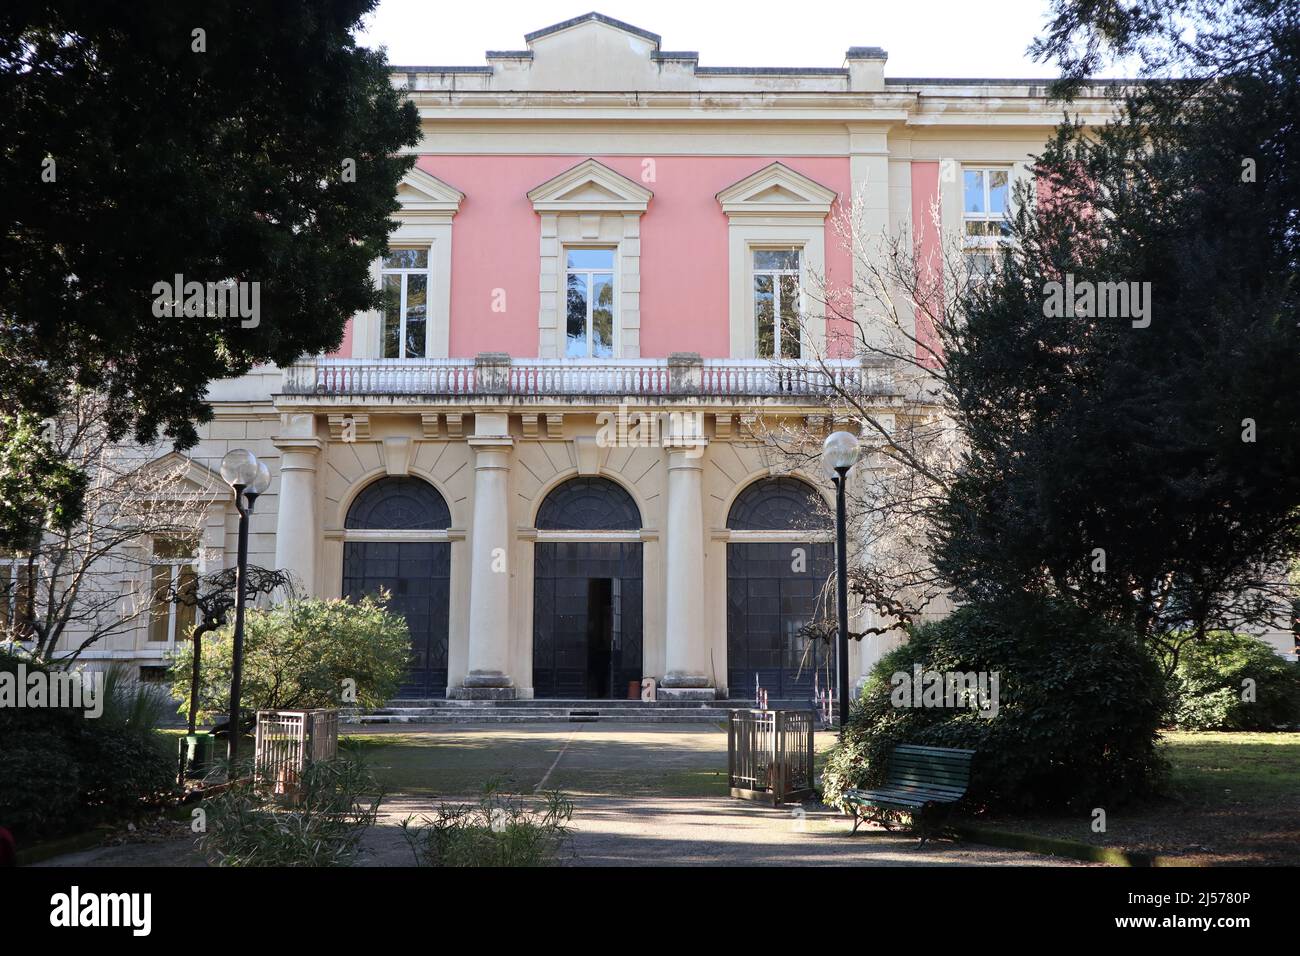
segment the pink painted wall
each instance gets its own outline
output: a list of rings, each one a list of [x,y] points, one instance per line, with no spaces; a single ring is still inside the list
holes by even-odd
[[[932,314],[938,314],[943,298],[942,239],[938,211],[940,170],[938,162],[912,162],[911,167],[912,198],[911,202],[912,241],[919,282],[918,307],[928,303]],[[918,308],[916,317],[917,359],[929,365],[934,363],[933,351],[937,350],[938,342],[934,327],[922,308]]]
[[[339,349],[335,352],[329,353],[329,357],[344,358],[348,358],[352,357],[353,351],[353,327],[355,319],[348,319],[345,327],[343,339]]]
[[[848,158],[655,156],[655,181],[643,183],[655,193],[641,222],[641,354],[646,357],[663,357],[674,351],[695,351],[708,358],[729,356],[728,221],[715,198],[716,193],[777,160],[846,197],[851,193]],[[483,351],[502,351],[521,358],[536,357],[537,347],[540,218],[525,195],[529,190],[589,157],[583,156],[474,156],[422,156],[417,165],[465,193],[453,230],[450,350],[452,357],[470,357]],[[850,256],[830,227],[826,229],[827,281],[844,285],[851,277]],[[595,156],[597,160],[636,182],[642,182],[643,156]],[[491,311],[495,289],[506,290],[506,312]]]

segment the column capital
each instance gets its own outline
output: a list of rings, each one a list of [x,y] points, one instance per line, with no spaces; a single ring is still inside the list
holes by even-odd
[[[703,469],[702,459],[703,444],[685,447],[668,447],[668,470],[689,470],[698,471]]]
[[[510,453],[513,443],[510,438],[504,439],[470,439],[468,443],[475,454],[473,466],[476,472],[494,471],[508,471],[510,467]]]
[[[276,437],[272,439],[275,447],[283,452],[296,452],[313,455],[321,451],[325,445],[321,439],[313,437]]]

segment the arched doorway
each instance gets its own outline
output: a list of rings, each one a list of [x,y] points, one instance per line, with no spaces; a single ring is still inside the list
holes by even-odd
[[[757,684],[767,691],[770,705],[807,706],[814,696],[814,687],[834,690],[836,677],[834,647],[799,633],[808,622],[822,617],[819,598],[834,566],[834,545],[823,537],[832,528],[821,497],[811,486],[795,478],[781,477],[758,480],[744,489],[731,505],[727,525],[735,533],[727,548],[727,618],[729,694],[737,698],[752,696]]]
[[[442,538],[450,524],[450,511],[441,494],[429,483],[410,477],[381,478],[364,488],[351,505],[346,516],[342,593],[351,600],[386,589],[391,593],[390,609],[405,616],[411,636],[410,666],[398,694],[403,697],[444,697],[447,685],[450,578],[450,543]],[[382,532],[430,532],[430,540],[383,540]]]
[[[580,477],[565,482],[551,491],[540,505],[535,524],[540,536],[534,547],[534,610],[533,677],[534,695],[539,698],[597,699],[627,697],[629,684],[642,677],[642,546],[639,540],[627,540],[629,532],[640,532],[641,514],[628,492],[608,478]],[[546,541],[547,532],[564,532],[566,537],[589,535],[589,540]]]

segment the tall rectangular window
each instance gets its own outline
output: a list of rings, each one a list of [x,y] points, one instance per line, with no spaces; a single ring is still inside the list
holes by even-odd
[[[797,359],[801,357],[801,337],[800,330],[802,313],[800,279],[800,250],[796,248],[753,249],[753,299],[756,328],[756,357]]]
[[[1010,236],[1010,169],[1005,167],[963,167],[963,243],[967,265],[972,275],[978,277],[989,273],[996,263],[999,245]]]
[[[422,358],[427,356],[427,332],[429,277],[429,250],[425,248],[392,249],[384,258],[381,270],[381,284],[383,299],[382,347],[384,358]]]
[[[566,358],[608,358],[614,356],[614,266],[615,254],[613,248],[568,248],[566,252]]]
[[[0,636],[24,639],[30,636],[30,624],[34,615],[34,601],[36,594],[36,569],[25,556],[4,553],[0,553]]]
[[[184,639],[195,622],[195,609],[193,605],[177,604],[169,599],[172,588],[181,589],[193,584],[196,574],[194,546],[184,540],[169,538],[156,538],[153,543],[153,554],[150,567],[151,599],[148,640],[157,643],[172,643],[179,639]]]

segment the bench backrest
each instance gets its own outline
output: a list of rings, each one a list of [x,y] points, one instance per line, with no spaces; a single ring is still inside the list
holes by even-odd
[[[886,786],[935,791],[957,797],[965,793],[969,785],[974,750],[907,745],[899,745],[893,749],[886,770]]]

